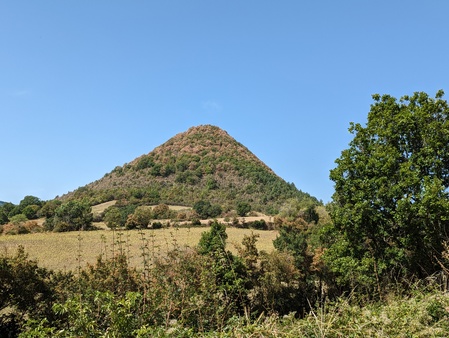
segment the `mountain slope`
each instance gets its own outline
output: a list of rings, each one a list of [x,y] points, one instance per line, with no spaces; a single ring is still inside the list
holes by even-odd
[[[113,199],[127,199],[133,203],[148,204],[166,203],[191,206],[200,199],[221,205],[224,209],[233,209],[238,202],[244,201],[251,205],[253,210],[275,213],[285,200],[291,198],[305,199],[317,203],[316,199],[307,194],[297,190],[295,186],[284,181],[245,147],[220,128],[209,125],[202,125],[188,130],[175,136],[148,154],[140,156],[131,162],[115,169],[98,180],[68,195],[74,197],[88,197],[99,203]]]

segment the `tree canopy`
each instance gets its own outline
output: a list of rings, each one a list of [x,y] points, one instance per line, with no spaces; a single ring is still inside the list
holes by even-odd
[[[374,95],[366,127],[352,122],[349,130],[354,136],[348,147],[336,161],[337,167],[331,171],[330,178],[335,184],[331,214],[336,232],[341,235],[327,253],[330,265],[348,279],[359,271],[365,276],[371,276],[378,286],[385,279],[395,279],[405,276],[426,276],[438,270],[444,242],[448,239],[449,221],[449,106],[442,98],[445,92],[439,91],[434,99],[421,91],[398,100],[390,95]]]

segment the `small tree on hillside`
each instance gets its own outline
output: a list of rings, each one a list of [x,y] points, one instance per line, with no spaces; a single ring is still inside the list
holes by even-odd
[[[222,211],[221,207],[218,205],[212,205],[209,201],[205,201],[201,200],[194,204],[193,208],[202,220],[203,219],[212,218],[216,217],[220,215]]]
[[[109,207],[105,212],[104,220],[107,226],[111,229],[115,229],[121,226],[122,226],[122,214],[119,209],[119,208],[112,206],[114,207]]]
[[[251,210],[251,206],[249,203],[242,201],[238,203],[237,204],[237,209],[236,207],[237,214],[241,217],[243,217],[247,215]]]

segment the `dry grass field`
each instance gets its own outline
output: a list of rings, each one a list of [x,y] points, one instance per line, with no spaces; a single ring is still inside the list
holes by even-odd
[[[53,233],[39,233],[9,236],[0,236],[0,251],[10,254],[14,254],[18,246],[23,245],[30,258],[37,260],[40,266],[56,270],[76,270],[78,266],[84,267],[88,263],[94,263],[100,254],[110,258],[114,252],[118,252],[120,248],[120,241],[122,250],[128,255],[131,265],[138,267],[142,266],[142,246],[147,244],[151,255],[157,256],[162,255],[176,247],[194,246],[198,243],[203,232],[208,230],[208,227],[193,227],[191,228],[173,228],[153,230],[146,230],[142,232],[135,230],[116,232],[104,230],[81,232]],[[259,249],[269,252],[273,250],[272,241],[277,237],[277,231],[263,231],[233,228],[229,227],[227,231],[228,237],[228,249],[236,253],[235,244],[240,244],[244,236],[253,232],[260,236],[257,245]]]

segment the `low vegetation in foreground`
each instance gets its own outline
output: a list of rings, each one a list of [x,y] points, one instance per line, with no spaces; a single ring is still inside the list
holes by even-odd
[[[438,277],[409,286],[406,292],[394,290],[384,294],[384,298],[375,300],[354,290],[350,293],[332,297],[323,280],[318,283],[316,262],[311,261],[308,270],[304,270],[305,265],[292,250],[286,250],[293,237],[283,230],[274,242],[275,250],[269,253],[257,249],[258,235],[245,235],[235,255],[226,248],[227,231],[223,224],[216,222],[201,237],[196,246],[178,246],[175,240],[171,243],[172,249],[165,255],[156,257],[151,249],[151,239],[142,234],[141,255],[142,269],[131,268],[126,247],[118,238],[113,256],[100,255],[95,263],[79,267],[74,271],[56,271],[40,267],[36,261],[29,259],[22,247],[14,254],[0,256],[2,287],[0,292],[1,312],[1,336],[40,337],[445,337],[449,331],[449,294],[442,290]]]

